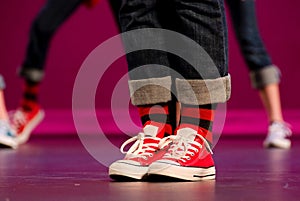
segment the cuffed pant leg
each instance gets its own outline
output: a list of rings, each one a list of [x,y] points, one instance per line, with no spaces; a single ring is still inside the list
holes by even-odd
[[[42,80],[44,76],[44,70],[35,68],[28,68],[20,67],[18,70],[18,75],[25,79],[25,80],[33,82],[38,82],[42,81]]]
[[[154,78],[135,80],[130,80],[129,83],[129,87],[131,99],[132,104],[137,106],[140,105],[144,105],[161,103],[165,103],[171,100],[171,76],[168,76],[159,78]]]
[[[176,85],[178,98],[179,102],[184,104],[195,105],[201,105],[219,103],[226,102],[230,98],[231,92],[231,82],[230,75],[226,76],[215,79],[195,80],[176,79]]]
[[[250,77],[252,85],[252,87],[256,89],[260,89],[266,86],[267,85],[280,82],[280,71],[278,67],[274,65],[271,65],[255,71],[250,71]]]

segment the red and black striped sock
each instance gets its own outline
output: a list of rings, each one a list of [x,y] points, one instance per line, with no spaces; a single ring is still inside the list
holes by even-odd
[[[144,128],[147,125],[151,125],[158,126],[159,128],[159,133],[163,133],[160,137],[171,135],[172,135],[172,127],[170,123],[169,116],[168,104],[166,103],[161,103],[163,104],[148,105],[138,106],[138,108],[139,114]]]
[[[200,106],[182,104],[181,107],[181,115],[180,124],[178,129],[187,127],[195,130],[205,138],[209,141],[208,142],[212,144],[212,127],[214,118],[214,114],[217,104],[216,104],[198,105]]]
[[[23,94],[23,98],[21,102],[21,108],[27,111],[33,110],[38,104],[38,99],[39,87],[39,83],[27,81],[25,83]]]

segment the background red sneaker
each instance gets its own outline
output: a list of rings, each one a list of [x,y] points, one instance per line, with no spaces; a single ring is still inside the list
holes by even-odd
[[[19,108],[13,113],[12,122],[12,126],[15,131],[16,131],[17,137],[17,142],[20,144],[27,142],[29,138],[31,133],[42,120],[43,120],[44,116],[44,111],[37,105],[34,107],[30,109],[32,110],[24,110],[23,108]]]

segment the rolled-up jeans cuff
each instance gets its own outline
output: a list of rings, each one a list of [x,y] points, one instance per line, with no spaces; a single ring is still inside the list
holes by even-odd
[[[192,80],[176,79],[176,85],[178,98],[179,102],[186,104],[195,105],[201,105],[226,102],[230,98],[231,92],[231,82],[230,75],[223,77],[214,79],[196,80]]]
[[[0,75],[0,90],[1,90],[5,89],[6,85],[5,84],[4,79],[2,75]]]
[[[17,72],[19,76],[20,76],[28,81],[34,82],[38,82],[42,81],[42,80],[44,76],[44,71],[39,69],[33,68],[24,67],[20,67]]]
[[[252,87],[256,89],[260,89],[270,84],[279,83],[280,81],[281,74],[279,69],[278,67],[274,65],[269,65],[271,66],[267,66],[259,70],[250,72],[250,80],[251,78]]]
[[[172,82],[171,80],[171,76],[165,76],[167,77],[157,78],[144,79],[134,80],[129,80],[129,86],[131,101],[133,105],[143,105],[152,104],[163,103],[167,102],[171,100],[171,86]]]

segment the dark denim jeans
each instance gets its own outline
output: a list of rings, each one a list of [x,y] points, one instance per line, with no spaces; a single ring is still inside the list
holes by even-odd
[[[226,0],[230,13],[234,28],[239,44],[241,50],[248,67],[252,71],[257,71],[272,64],[272,62],[266,50],[258,29],[255,7],[255,0]]]
[[[78,7],[82,2],[82,0],[48,0],[36,17],[32,24],[30,32],[30,36],[25,59],[22,66],[24,71],[27,68],[41,70],[41,72],[44,68],[49,45],[54,34],[59,27]]]
[[[143,28],[159,28],[171,30],[182,34],[197,42],[209,54],[218,70],[218,76],[214,75],[205,78],[213,78],[226,76],[228,74],[226,49],[227,43],[225,19],[223,4],[222,0],[146,0],[124,0],[120,13],[120,23],[123,32]],[[140,66],[150,64],[157,64],[167,66],[175,70],[187,79],[205,79],[194,69],[200,66],[192,66],[182,59],[162,51],[148,50],[142,50],[144,51],[134,52],[127,55],[127,59],[130,73],[134,69]],[[160,72],[154,71],[145,68],[145,73],[135,74],[130,74],[131,79],[141,79],[166,76],[168,72]],[[201,63],[201,57],[198,57],[199,61],[197,63]],[[194,50],[188,49],[184,51],[192,51]],[[165,40],[159,38],[156,40]],[[126,49],[126,40],[124,42]]]
[[[127,37],[123,36],[123,41],[126,49],[128,52],[132,45],[146,44],[147,48],[127,54],[127,58],[129,73],[129,87],[131,95],[131,101],[134,105],[155,104],[174,100],[171,96],[171,91],[181,103],[197,105],[225,102],[230,97],[230,78],[227,67],[227,34],[223,0],[124,0],[120,10],[120,23],[123,33],[130,35],[127,31],[136,30],[140,30],[141,34]],[[193,66],[187,61],[177,56],[172,51],[162,51],[166,49],[160,48],[156,49],[151,47],[151,43],[166,47],[167,50],[180,47],[180,55],[192,55]],[[166,31],[157,31],[158,34],[153,34],[151,27],[161,30],[170,30],[183,35],[184,37],[173,40],[169,38],[171,34]],[[192,45],[186,38],[190,39],[204,50],[203,51]],[[206,62],[207,56],[211,62]],[[165,66],[169,68],[159,68]]]
[[[53,36],[59,27],[61,25],[71,16],[78,7],[82,4],[83,0],[48,0],[44,6],[40,11],[33,22],[31,27],[28,45],[25,58],[19,73],[23,77],[28,80],[33,81],[41,81],[44,71],[45,63],[50,43]],[[121,0],[111,0],[110,4],[115,16],[118,14],[121,2]]]

